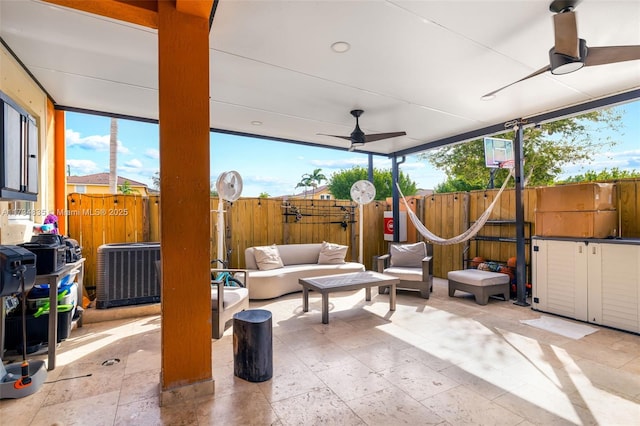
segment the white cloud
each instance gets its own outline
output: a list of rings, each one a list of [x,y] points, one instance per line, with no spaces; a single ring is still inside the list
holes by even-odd
[[[277,176],[269,176],[259,175],[257,176],[251,176],[244,179],[243,180],[247,182],[261,183],[278,184],[286,183],[287,181]]]
[[[66,164],[70,167],[71,174],[78,175],[83,175],[92,174],[100,172],[98,165],[94,161],[88,160],[80,160],[68,159]]]
[[[126,167],[132,169],[139,169],[143,167],[143,165],[141,161],[137,159],[133,159],[128,161],[123,165]]]
[[[82,149],[92,151],[109,151],[110,139],[110,135],[93,135],[82,137],[79,132],[76,132],[71,129],[67,129],[65,133],[66,142],[68,147],[72,147],[76,146]],[[117,141],[117,152],[121,154],[125,154],[129,153],[129,149],[124,146],[121,141]]]
[[[560,177],[564,178],[575,175],[584,173],[588,171],[593,171],[598,172],[606,169],[610,170],[614,168],[631,171],[633,170],[640,171],[640,150],[636,150],[612,151],[595,154],[593,159],[564,166]]]
[[[155,159],[159,159],[159,150],[150,148],[145,151],[145,155],[149,158]]]

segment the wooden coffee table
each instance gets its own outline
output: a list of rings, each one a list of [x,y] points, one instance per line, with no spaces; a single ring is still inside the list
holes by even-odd
[[[309,308],[309,290],[313,290],[322,294],[322,324],[328,324],[328,314],[329,308],[328,297],[330,292],[336,292],[353,290],[366,289],[366,301],[371,301],[371,287],[378,286],[389,286],[390,290],[389,296],[390,310],[394,311],[396,307],[396,287],[399,283],[399,279],[376,272],[372,271],[366,271],[362,272],[350,273],[313,277],[299,279],[299,283],[303,288],[303,312],[308,312]]]

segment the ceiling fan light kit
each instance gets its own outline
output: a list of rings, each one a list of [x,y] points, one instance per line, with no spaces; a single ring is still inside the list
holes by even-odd
[[[585,39],[579,39],[579,57],[574,57],[556,52],[555,48],[550,49],[549,53],[551,73],[555,75],[564,75],[578,70],[585,66],[585,62],[588,51]]]

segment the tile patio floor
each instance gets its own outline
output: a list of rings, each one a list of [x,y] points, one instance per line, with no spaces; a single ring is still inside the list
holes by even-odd
[[[599,331],[577,340],[519,323],[545,314],[494,299],[482,307],[458,291],[456,298],[448,298],[445,280],[436,279],[431,300],[423,300],[414,292],[400,292],[396,312],[388,311],[388,295],[374,295],[371,302],[364,302],[364,291],[331,294],[329,325],[321,325],[320,296],[311,292],[309,313],[301,312],[301,292],[269,301],[251,302],[251,308],[269,309],[273,314],[274,378],[264,383],[251,383],[233,376],[232,331],[229,327],[221,340],[212,340],[215,395],[168,407],[158,407],[158,391],[160,360],[160,319],[158,315],[91,323],[72,331],[71,335],[58,349],[57,368],[48,374],[47,383],[35,394],[21,399],[0,401],[0,425],[304,425],[323,424],[346,425],[640,425],[640,336],[595,326]],[[120,358],[118,365],[102,366],[103,360]]]

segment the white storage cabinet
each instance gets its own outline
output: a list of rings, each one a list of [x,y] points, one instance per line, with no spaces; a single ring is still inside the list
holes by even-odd
[[[532,245],[532,291],[533,309],[593,323],[612,327],[640,334],[640,240],[618,240],[598,239],[582,240],[566,238],[546,238],[534,237]]]

